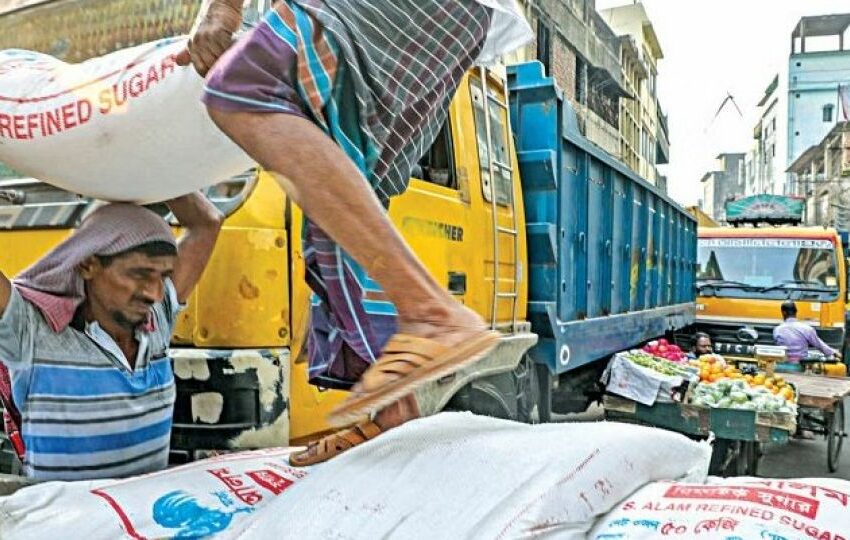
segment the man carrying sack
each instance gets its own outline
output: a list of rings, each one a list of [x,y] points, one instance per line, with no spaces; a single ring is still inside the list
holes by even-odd
[[[351,386],[351,397],[332,413],[331,421],[342,426],[375,412],[375,418],[323,439],[292,459],[297,466],[320,462],[419,415],[412,393],[415,388],[453,373],[485,356],[498,342],[498,334],[489,330],[479,315],[455,301],[430,275],[385,215],[390,198],[405,191],[412,167],[431,145],[447,117],[448,106],[465,72],[476,63],[487,63],[527,42],[533,35],[514,0],[279,0],[258,26],[230,47],[241,20],[241,0],[206,0],[186,52],[178,57],[180,64],[191,62],[207,80],[204,100],[214,122],[264,168],[272,173],[307,217],[305,244],[308,280],[319,298],[312,309],[309,348],[311,374],[322,380],[335,379],[337,388]],[[378,283],[396,313],[390,316],[368,312],[364,305],[363,285],[367,275]]]
[[[16,449],[22,456],[24,474],[38,480],[76,480],[123,477],[164,469],[168,462],[175,389],[168,347],[178,312],[201,276],[215,245],[223,216],[203,195],[196,193],[166,202],[185,230],[178,243],[166,221],[149,209],[129,204],[109,204],[96,209],[71,236],[11,282],[0,271],[0,361],[8,371],[10,387],[0,385],[1,399],[16,409],[6,420],[20,422]]]

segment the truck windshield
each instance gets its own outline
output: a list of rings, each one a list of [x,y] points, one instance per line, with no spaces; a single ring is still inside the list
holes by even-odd
[[[834,300],[838,293],[838,277],[834,244],[829,239],[767,238],[704,238],[699,240],[698,260],[699,266],[697,277],[700,296],[717,296],[773,299],[796,298],[809,298],[823,300]]]

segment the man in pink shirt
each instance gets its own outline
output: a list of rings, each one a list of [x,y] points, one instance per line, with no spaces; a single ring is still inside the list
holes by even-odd
[[[787,347],[787,362],[792,363],[797,363],[806,358],[809,348],[818,349],[828,359],[839,356],[837,352],[820,339],[813,327],[796,319],[797,307],[793,301],[786,301],[780,306],[784,322],[775,328],[773,332],[774,341],[778,345]]]

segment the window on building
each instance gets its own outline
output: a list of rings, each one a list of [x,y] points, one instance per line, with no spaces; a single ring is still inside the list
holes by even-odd
[[[833,118],[834,104],[828,104],[823,106],[823,122],[833,122]]]
[[[546,75],[551,76],[551,54],[552,50],[551,31],[549,27],[542,20],[538,20],[537,25],[537,59],[543,64]]]
[[[587,75],[587,66],[585,61],[580,56],[576,55],[575,87],[575,98],[578,103],[585,104],[587,103],[586,87]]]
[[[656,95],[656,79],[657,77],[655,71],[650,71],[648,78],[648,90],[653,99]]]

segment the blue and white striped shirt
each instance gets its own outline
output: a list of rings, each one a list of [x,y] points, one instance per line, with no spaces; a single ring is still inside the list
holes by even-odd
[[[173,284],[166,279],[166,299],[152,307],[154,332],[137,332],[141,352],[132,371],[115,344],[102,330],[91,324],[84,333],[70,326],[59,333],[53,331],[36,307],[25,300],[14,289],[7,308],[0,318],[0,359],[9,369],[12,379],[13,398],[22,415],[21,431],[26,449],[24,467],[25,474],[39,480],[76,480],[128,476],[163,469],[167,464],[175,393],[171,362],[167,355],[168,346],[179,306]]]

